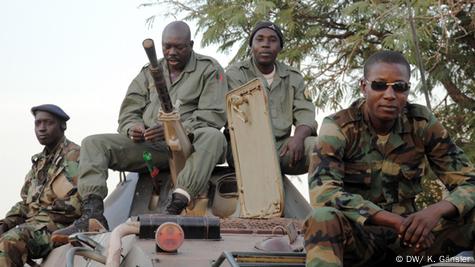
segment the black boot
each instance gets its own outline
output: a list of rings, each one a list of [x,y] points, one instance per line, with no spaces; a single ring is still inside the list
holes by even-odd
[[[188,204],[188,199],[185,195],[178,193],[173,193],[172,195],[172,199],[170,203],[166,208],[167,214],[174,215],[178,215],[185,209]]]
[[[81,209],[82,213],[81,217],[74,221],[70,226],[57,230],[52,233],[52,240],[54,244],[59,245],[68,243],[69,236],[75,233],[82,232],[91,232],[100,231],[101,229],[110,230],[106,219],[103,214],[104,210],[104,206],[103,201],[101,197],[97,195],[92,194],[87,196],[87,198],[83,200]]]

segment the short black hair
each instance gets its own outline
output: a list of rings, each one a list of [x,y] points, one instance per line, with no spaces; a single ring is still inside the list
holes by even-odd
[[[364,77],[366,77],[369,69],[371,66],[377,63],[381,63],[398,64],[405,66],[408,72],[409,77],[411,72],[410,66],[408,62],[402,53],[394,51],[386,50],[384,51],[380,51],[373,54],[367,59],[364,65]]]

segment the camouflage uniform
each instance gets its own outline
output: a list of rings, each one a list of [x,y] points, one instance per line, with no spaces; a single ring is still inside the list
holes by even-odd
[[[288,141],[291,134],[292,124],[296,127],[300,125],[308,125],[312,130],[312,135],[316,135],[317,123],[315,120],[315,108],[312,102],[306,96],[304,81],[302,76],[299,71],[278,61],[274,62],[277,70],[272,83],[270,87],[263,75],[256,66],[252,57],[249,59],[231,66],[226,70],[226,74],[228,81],[228,89],[231,90],[240,86],[255,78],[259,78],[268,90],[271,121],[276,144],[276,149],[279,154],[284,145]],[[280,158],[280,164],[284,172],[290,174],[300,174],[308,172],[309,159],[314,147],[316,139],[314,136],[309,136],[304,140],[306,158],[294,166],[290,168],[290,158],[287,156]]]
[[[402,115],[398,118],[385,146],[378,146],[376,134],[365,118],[362,111],[364,100],[358,100],[347,109],[338,112],[324,119],[311,164],[316,167],[309,172],[310,201],[315,210],[305,223],[305,244],[307,252],[307,266],[339,266],[350,263],[354,266],[367,266],[385,257],[391,252],[397,254],[412,254],[411,250],[401,247],[395,231],[391,228],[364,224],[367,219],[382,209],[404,216],[417,211],[414,201],[415,195],[421,192],[421,177],[427,174],[429,167],[438,176],[450,192],[445,199],[453,204],[458,210],[459,217],[452,220],[442,219],[433,231],[436,237],[434,245],[423,253],[427,255],[452,255],[462,250],[473,249],[475,230],[475,171],[463,152],[452,141],[443,127],[429,111],[421,105],[407,104]]]
[[[15,204],[7,214],[5,219],[0,220],[0,224],[4,224],[8,230],[0,237],[0,266],[23,266],[28,258],[43,258],[51,251],[53,245],[50,241],[51,232],[68,225],[80,216],[80,200],[76,188],[79,151],[79,146],[64,138],[52,152],[47,154],[46,150],[32,157],[33,166],[27,175],[21,191],[22,201]]]
[[[177,187],[186,190],[192,198],[205,191],[212,171],[217,163],[224,161],[226,148],[226,141],[219,129],[225,125],[225,112],[224,95],[227,89],[227,85],[222,67],[214,59],[193,52],[187,64],[177,80],[172,83],[165,60],[160,58],[159,63],[163,67],[164,75],[172,102],[179,111],[185,131],[194,135],[192,143],[194,151],[188,159],[183,170],[177,175]],[[168,168],[168,149],[164,141],[152,143],[151,142],[135,143],[127,137],[128,130],[137,123],[143,123],[147,129],[157,124],[160,104],[153,80],[148,69],[144,67],[130,85],[120,110],[118,134],[105,134],[89,136],[82,141],[81,164],[79,168],[79,192],[84,199],[91,193],[105,198],[107,194],[107,182],[108,168],[124,171],[136,171],[146,168],[142,155],[144,151],[152,152],[153,164],[162,170]]]

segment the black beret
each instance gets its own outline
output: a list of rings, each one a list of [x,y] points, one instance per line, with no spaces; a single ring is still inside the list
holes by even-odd
[[[257,23],[251,33],[249,41],[249,45],[252,46],[252,42],[253,38],[257,31],[258,31],[263,28],[268,28],[276,32],[280,40],[280,45],[282,49],[283,47],[284,41],[282,32],[281,31],[280,27],[273,23],[269,21],[262,21]]]
[[[36,115],[36,112],[39,111],[44,111],[50,113],[54,115],[60,119],[64,121],[68,121],[70,118],[61,108],[55,105],[51,104],[45,104],[37,106],[31,108],[31,111],[33,115]]]

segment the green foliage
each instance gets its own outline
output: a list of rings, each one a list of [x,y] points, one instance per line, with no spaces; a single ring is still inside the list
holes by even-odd
[[[475,116],[473,115],[473,111],[455,104],[446,104],[436,108],[435,113],[445,127],[458,146],[462,148],[472,163],[475,163]]]
[[[161,9],[173,10],[173,15],[180,15],[187,20],[193,20],[198,26],[198,31],[203,33],[202,45],[218,44],[220,51],[228,52],[232,49],[238,48],[233,61],[242,59],[249,55],[248,38],[254,24],[262,20],[269,20],[281,25],[285,38],[285,47],[280,55],[280,59],[301,69],[317,108],[341,108],[340,103],[344,103],[358,95],[358,81],[361,77],[363,63],[369,55],[382,49],[400,50],[414,67],[416,64],[416,54],[408,17],[409,8],[406,3],[410,3],[413,12],[416,31],[430,94],[432,88],[441,87],[445,89],[450,99],[444,107],[437,109],[439,117],[447,123],[453,122],[451,113],[456,110],[465,114],[462,125],[471,125],[466,132],[457,131],[458,125],[451,125],[449,129],[464,146],[475,143],[473,126],[475,105],[475,19],[475,5],[473,0],[449,1],[421,0],[417,1],[397,0],[390,1],[384,0],[360,1],[354,0],[259,0],[255,1],[245,0],[190,0],[186,1],[170,0],[157,0],[151,3]],[[416,83],[414,93],[420,95],[423,87]],[[413,75],[415,79],[419,79],[417,68],[414,68]]]

